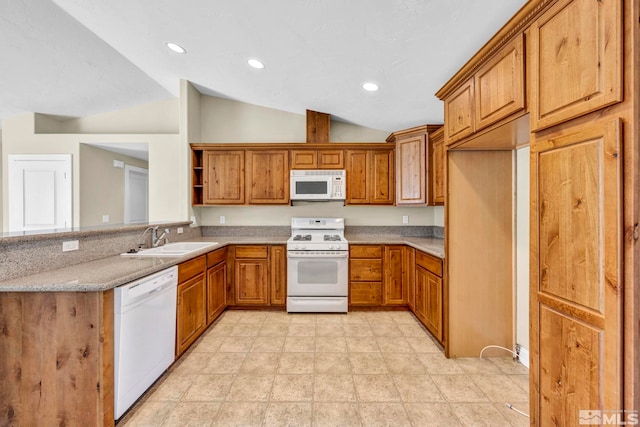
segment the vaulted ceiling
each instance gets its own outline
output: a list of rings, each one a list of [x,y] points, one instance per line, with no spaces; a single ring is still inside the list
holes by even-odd
[[[180,79],[190,80],[202,93],[301,114],[307,109],[330,113],[336,119],[381,130],[392,131],[426,123],[442,123],[444,107],[434,94],[523,4],[524,0],[194,0],[180,2],[170,0],[0,0],[0,119],[27,111],[73,117],[84,116],[178,96]],[[165,42],[176,42],[188,51],[179,55],[167,49]],[[246,65],[249,58],[257,58],[266,65],[261,71]],[[360,85],[367,81],[378,83],[378,92],[365,92]]]

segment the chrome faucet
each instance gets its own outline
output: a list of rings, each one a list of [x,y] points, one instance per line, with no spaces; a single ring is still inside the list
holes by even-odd
[[[155,226],[152,230],[152,247],[156,247],[160,245],[160,241],[164,240],[164,244],[170,243],[169,242],[168,236],[170,232],[170,228],[165,228],[161,235],[159,236],[157,235],[159,226]]]
[[[142,248],[144,244],[142,241],[144,238],[147,232],[151,231],[151,243],[150,247],[158,247],[163,239],[165,244],[169,243],[169,239],[168,237],[170,232],[170,228],[165,228],[161,235],[158,237],[158,232],[159,226],[151,226],[146,228],[140,237],[138,241],[138,251]]]

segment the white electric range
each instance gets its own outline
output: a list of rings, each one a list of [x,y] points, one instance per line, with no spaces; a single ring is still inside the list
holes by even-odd
[[[287,242],[288,273],[287,292],[287,312],[348,312],[348,242],[344,237],[344,218],[292,218],[291,223],[292,236]]]

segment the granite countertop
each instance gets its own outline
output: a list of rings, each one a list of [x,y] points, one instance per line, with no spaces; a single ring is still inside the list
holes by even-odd
[[[439,238],[427,237],[400,236],[388,235],[379,235],[347,234],[346,237],[350,244],[404,244],[437,257],[444,259],[445,255],[444,248],[444,240]]]
[[[124,257],[116,255],[66,267],[11,279],[0,282],[0,292],[79,292],[104,291],[133,281],[230,244],[285,244],[290,235],[285,236],[263,237],[236,236],[230,237],[217,236],[213,237],[202,237],[190,241],[213,242],[218,242],[218,244],[208,248],[193,252],[186,256],[169,258],[151,257]],[[442,239],[398,236],[374,235],[347,235],[350,244],[405,244],[438,257],[444,258],[444,244]]]

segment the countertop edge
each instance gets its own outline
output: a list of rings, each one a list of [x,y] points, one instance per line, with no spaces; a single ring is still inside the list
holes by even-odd
[[[205,242],[218,241],[217,245],[195,251],[185,256],[172,258],[164,257],[123,257],[119,255],[115,255],[96,260],[90,263],[97,263],[109,260],[116,263],[134,260],[145,262],[149,262],[149,265],[129,272],[124,272],[121,276],[103,281],[97,280],[82,283],[77,280],[70,280],[60,283],[47,283],[42,279],[56,273],[64,275],[66,270],[70,276],[73,270],[77,270],[83,264],[78,264],[58,269],[26,276],[19,277],[0,282],[0,293],[17,292],[103,292],[142,278],[149,275],[229,245],[256,244],[284,245],[289,237],[257,238],[243,236],[226,238],[221,236],[205,237],[188,240],[193,241]],[[410,237],[400,236],[395,237],[383,236],[371,236],[363,237],[359,236],[349,240],[349,244],[403,244],[437,257],[444,259],[444,240],[435,238]]]

